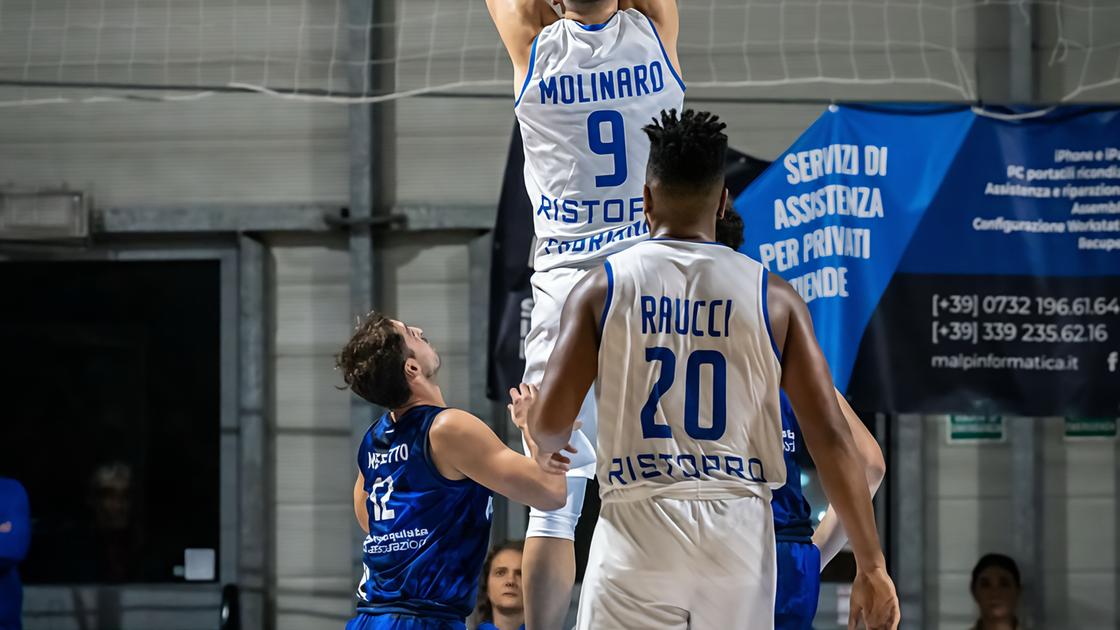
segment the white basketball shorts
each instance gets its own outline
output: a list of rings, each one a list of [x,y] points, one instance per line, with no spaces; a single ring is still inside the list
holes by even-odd
[[[603,504],[591,546],[589,561],[580,596],[577,626],[578,630],[629,630],[639,628],[713,630],[772,630],[774,626],[774,603],[776,584],[776,555],[770,500],[752,496],[723,499],[679,499],[657,496],[633,501],[609,501]]]

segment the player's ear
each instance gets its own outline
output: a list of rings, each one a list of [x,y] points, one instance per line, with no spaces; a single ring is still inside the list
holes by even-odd
[[[728,188],[724,187],[721,197],[717,213],[717,220],[723,219],[725,215],[727,206],[727,201],[729,194]]]
[[[654,204],[653,199],[649,185],[647,183],[643,185],[643,211],[648,224],[648,222],[652,214]]]
[[[423,371],[418,361],[413,356],[406,359],[404,366],[404,371],[406,378],[410,381],[422,375]]]

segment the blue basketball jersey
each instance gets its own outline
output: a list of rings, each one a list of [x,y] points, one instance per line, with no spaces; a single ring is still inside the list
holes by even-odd
[[[810,542],[813,533],[811,519],[810,506],[803,495],[800,467],[796,460],[797,452],[804,444],[798,423],[790,402],[783,390],[780,397],[783,448],[786,470],[786,482],[784,486],[773,491],[772,508],[775,524],[775,533],[777,541],[794,542]]]
[[[479,576],[487,551],[492,511],[492,492],[470,479],[451,481],[440,475],[431,459],[428,435],[432,422],[445,408],[421,405],[408,410],[395,423],[387,412],[369,428],[359,449],[356,462],[362,474],[370,532],[364,542],[364,574],[358,589],[358,612],[411,614],[428,618],[464,620],[475,606]]]

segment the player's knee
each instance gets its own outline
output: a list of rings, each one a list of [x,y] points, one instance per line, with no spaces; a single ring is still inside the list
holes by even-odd
[[[557,510],[549,511],[538,510],[534,508],[530,510],[529,521],[526,533],[526,538],[542,537],[574,540],[576,527],[582,512],[587,480],[581,477],[569,477],[567,481],[568,485],[567,499],[565,505]]]

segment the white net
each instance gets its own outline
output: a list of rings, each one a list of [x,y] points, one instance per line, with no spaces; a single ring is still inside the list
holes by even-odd
[[[9,105],[112,98],[194,98],[221,91],[254,91],[288,98],[366,102],[437,92],[512,93],[512,72],[483,0],[376,0],[385,18],[373,18],[367,2],[364,11],[351,0],[0,0],[0,99]],[[982,98],[976,77],[984,55],[1007,55],[1006,26],[1008,11],[1017,11],[1034,24],[1034,75],[1038,77],[1037,101],[1120,100],[1120,0],[680,0],[682,30],[679,47],[689,89],[734,99],[796,98],[883,100],[975,100]]]

